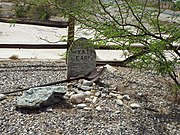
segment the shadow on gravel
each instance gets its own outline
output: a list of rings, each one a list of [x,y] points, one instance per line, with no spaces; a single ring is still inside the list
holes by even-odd
[[[158,133],[163,135],[164,134],[170,134],[170,132],[168,128],[168,125],[171,126],[175,127],[173,128],[178,128],[178,126],[180,123],[180,107],[178,108],[179,105],[170,104],[169,106],[170,108],[170,112],[168,113],[158,113],[149,115],[150,119],[153,121],[154,127],[155,130],[159,132]],[[176,134],[175,132],[174,134]],[[171,132],[172,134],[172,131]]]
[[[174,132],[169,130],[176,129],[173,134],[174,135],[179,134],[177,133],[176,133],[179,127],[180,121],[180,106],[178,105],[174,106],[174,104],[169,104],[168,106],[170,111],[168,112],[160,112],[148,113],[147,111],[143,113],[138,115],[139,119],[138,117],[139,122],[135,123],[134,122],[134,127],[136,127],[138,135],[148,135],[152,133],[153,131],[153,134],[162,135],[169,135],[173,133],[171,132]]]
[[[16,112],[17,111],[23,114],[39,114],[43,112],[54,112],[52,111],[48,111],[48,108],[57,109],[62,110],[63,109],[67,109],[68,110],[73,108],[71,104],[69,104],[66,100],[62,100],[60,103],[52,104],[54,105],[38,108],[26,108],[28,107],[20,108],[16,108]]]

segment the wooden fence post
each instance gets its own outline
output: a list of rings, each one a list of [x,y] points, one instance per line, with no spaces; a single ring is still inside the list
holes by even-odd
[[[74,40],[74,36],[75,26],[75,18],[74,17],[70,15],[69,17],[68,26],[68,34],[67,47],[67,51],[68,51],[70,47]]]

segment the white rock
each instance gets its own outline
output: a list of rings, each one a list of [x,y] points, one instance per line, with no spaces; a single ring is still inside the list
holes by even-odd
[[[116,99],[119,94],[116,94],[111,92],[110,94],[109,92],[109,96],[114,97],[116,97]]]
[[[88,105],[81,103],[83,104],[79,104],[76,106],[78,109],[82,109]]]
[[[78,94],[81,93],[85,93],[83,91],[79,90],[77,89],[79,88],[73,88],[73,91]]]
[[[107,95],[108,94],[102,93],[101,96],[103,98],[105,98]]]
[[[123,100],[129,100],[127,101],[131,100],[130,96],[128,95],[123,95]]]
[[[100,97],[101,93],[99,91],[95,93],[96,98],[97,97]]]
[[[69,97],[73,95],[74,94],[76,93],[74,91],[69,93]]]
[[[85,98],[86,103],[87,102],[92,103],[93,100],[90,98]]]
[[[78,93],[80,94],[75,94],[70,97],[71,104],[72,103],[76,103],[74,104],[82,103],[84,100],[85,102],[86,94],[82,93]]]
[[[107,69],[107,71],[112,72],[112,73],[118,70],[108,64],[105,65],[105,66]]]
[[[89,111],[93,109],[90,107],[84,107],[83,109],[87,111]]]
[[[97,103],[98,97],[94,97],[92,101],[94,104]]]
[[[89,91],[87,91],[83,93],[87,94],[85,95],[87,96],[91,96],[93,94]]]
[[[101,111],[103,109],[99,106],[97,106],[96,109],[97,111]]]
[[[134,109],[140,108],[140,105],[136,103],[131,103],[130,106],[133,110]]]
[[[122,100],[123,98],[123,96],[122,95],[118,95],[117,98],[118,99]]]
[[[121,111],[118,110],[113,113],[118,114],[121,112]]]
[[[93,84],[93,82],[86,80],[84,80],[83,83],[84,86],[92,86]]]
[[[93,88],[89,86],[86,86],[82,85],[81,88],[82,90],[87,91],[91,90]]]
[[[92,99],[96,96],[90,96],[91,100]]]
[[[69,96],[66,94],[62,97],[66,100],[68,100],[70,96]]]
[[[116,104],[120,106],[123,106],[123,101],[119,99],[116,99]]]
[[[6,95],[2,94],[0,94],[0,101],[5,99],[6,97]]]
[[[49,112],[53,112],[53,109],[50,107],[49,107],[45,109],[47,110],[45,111]]]

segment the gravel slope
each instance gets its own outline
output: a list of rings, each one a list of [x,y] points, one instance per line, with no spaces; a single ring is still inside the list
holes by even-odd
[[[3,135],[74,135],[180,135],[180,105],[173,103],[170,89],[167,82],[164,80],[170,80],[168,77],[156,75],[155,73],[148,71],[142,71],[132,70],[129,68],[118,67],[116,71],[113,73],[106,71],[102,77],[105,84],[109,84],[111,88],[103,88],[101,92],[101,96],[99,96],[97,102],[90,110],[78,109],[67,100],[65,100],[58,104],[53,106],[49,109],[31,110],[17,110],[15,107],[16,96],[22,93],[9,96],[8,98],[0,102],[0,134]],[[16,61],[5,61],[0,62],[0,92],[9,91],[54,81],[61,80],[66,78],[66,65],[64,62],[56,61],[23,61],[20,60]],[[115,98],[109,96],[111,92],[123,95],[129,95],[131,99],[128,101],[123,101],[125,106],[118,106],[115,101]],[[132,103],[138,103],[141,107],[137,109],[133,109],[128,106]],[[96,106],[100,106],[102,108],[97,110]],[[113,89],[116,85],[117,89]]]

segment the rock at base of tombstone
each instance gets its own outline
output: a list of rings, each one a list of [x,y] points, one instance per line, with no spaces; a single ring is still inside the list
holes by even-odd
[[[66,91],[65,87],[63,86],[49,86],[45,87],[38,87],[32,88],[24,92],[22,96],[18,97],[16,100],[16,107],[19,108],[33,109],[37,109],[43,107],[47,107],[57,103],[63,100],[63,96],[65,95]]]

